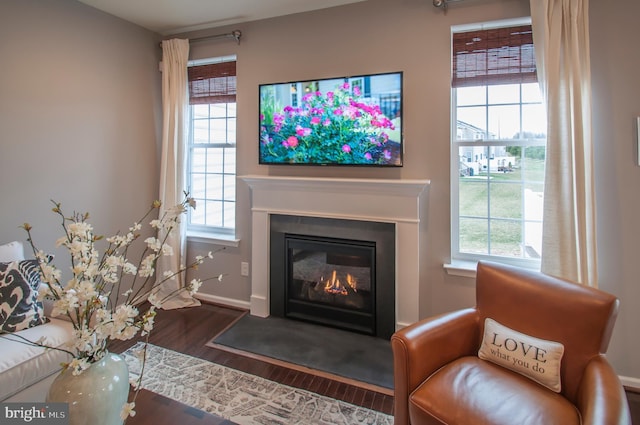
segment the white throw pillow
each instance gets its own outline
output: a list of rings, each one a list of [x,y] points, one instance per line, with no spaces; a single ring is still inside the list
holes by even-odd
[[[14,241],[0,246],[0,262],[4,262],[21,261],[25,259],[24,254],[24,250],[22,242]]]
[[[490,361],[523,375],[541,384],[555,392],[560,392],[561,388],[560,370],[562,357],[564,353],[564,346],[560,343],[536,338],[519,332],[502,325],[491,318],[486,318],[482,343],[478,353],[479,358]]]

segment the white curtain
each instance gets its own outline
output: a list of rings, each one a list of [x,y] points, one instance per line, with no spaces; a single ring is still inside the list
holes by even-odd
[[[595,213],[595,203],[591,122],[591,91],[588,0],[531,0],[532,26],[539,78],[546,103],[548,114],[547,152],[544,201],[542,264],[542,272],[591,286],[597,286]]]
[[[162,148],[159,199],[163,202],[159,212],[160,216],[168,209],[179,203],[183,200],[185,187],[185,144],[187,128],[186,123],[188,111],[188,82],[187,73],[189,49],[189,41],[182,39],[172,39],[162,41],[163,56],[162,61],[162,92],[163,114]],[[186,238],[184,225],[178,225],[166,241],[173,249],[174,256],[161,256],[157,264],[156,275],[158,280],[162,280],[165,272],[178,270],[184,263],[184,258],[186,254]],[[190,296],[187,291],[175,292],[184,285],[182,273],[173,279],[162,283],[156,295],[158,300],[168,299],[163,304],[163,309],[173,309],[201,305],[198,300]]]

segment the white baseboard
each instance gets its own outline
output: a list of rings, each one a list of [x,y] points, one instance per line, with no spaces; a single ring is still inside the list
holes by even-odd
[[[628,377],[623,376],[619,376],[619,378],[624,387],[635,391],[640,392],[640,378]]]
[[[198,299],[203,301],[242,309],[246,310],[250,310],[251,304],[247,301],[242,301],[213,295],[201,293],[197,293],[194,297]]]
[[[397,331],[406,327],[412,324],[413,323],[401,322],[397,322],[395,328],[396,332]]]

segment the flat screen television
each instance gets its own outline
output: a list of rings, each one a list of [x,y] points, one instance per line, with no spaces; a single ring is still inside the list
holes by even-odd
[[[402,128],[403,72],[391,72],[375,74],[313,80],[263,84],[259,85],[259,164],[271,164],[401,167],[403,163],[403,133]]]

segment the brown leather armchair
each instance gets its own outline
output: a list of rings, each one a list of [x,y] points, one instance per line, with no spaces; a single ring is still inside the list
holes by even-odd
[[[458,424],[562,425],[585,424],[602,425],[631,424],[626,395],[617,375],[604,356],[608,346],[618,310],[619,301],[613,296],[602,291],[562,280],[540,273],[497,264],[480,262],[477,269],[476,288],[476,307],[454,312],[423,320],[396,332],[391,339],[394,358],[395,412],[395,425]],[[531,336],[563,344],[564,352],[560,365],[561,392],[555,392],[519,373],[478,357],[486,318],[490,318],[510,328]]]

